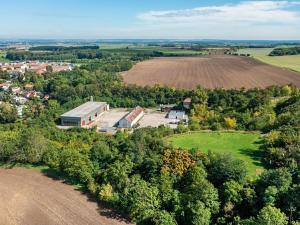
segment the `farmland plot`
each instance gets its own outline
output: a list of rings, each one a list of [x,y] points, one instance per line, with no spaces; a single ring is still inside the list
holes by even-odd
[[[236,88],[242,88],[267,87],[273,85],[278,85],[293,84],[300,87],[300,73],[295,72],[282,68],[280,68],[260,62],[252,58],[226,55],[217,55],[213,56],[189,57],[173,57],[157,58],[139,63],[130,70],[121,74],[126,84],[135,84],[143,86],[149,85],[150,86],[159,85],[185,89],[193,89],[200,85],[203,87],[212,89],[217,88],[223,88],[227,89]]]

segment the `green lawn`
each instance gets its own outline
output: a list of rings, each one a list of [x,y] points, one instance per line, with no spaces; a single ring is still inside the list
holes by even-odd
[[[251,56],[261,61],[272,65],[289,69],[300,72],[300,55],[280,56],[268,56],[268,54],[274,49],[272,48],[245,48],[247,49],[242,49],[238,50],[239,55],[240,54],[251,54]]]
[[[263,168],[262,164],[260,160],[260,155],[259,146],[260,148],[261,135],[257,133],[249,133],[227,132],[198,132],[194,133],[179,135],[175,135],[168,138],[167,137],[167,141],[176,147],[180,148],[189,149],[196,149],[200,151],[208,152],[209,150],[221,153],[230,153],[234,158],[242,160],[245,164],[247,169],[250,176],[261,173]]]

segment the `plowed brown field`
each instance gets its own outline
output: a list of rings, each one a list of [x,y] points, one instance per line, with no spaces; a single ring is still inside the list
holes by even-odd
[[[220,55],[216,56],[189,57],[167,58],[157,58],[139,63],[130,70],[122,74],[125,83],[131,84],[135,84],[143,86],[147,85],[152,86],[156,84],[185,89],[193,89],[200,85],[203,87],[212,89],[215,88],[222,88],[229,89],[246,87],[244,88],[265,87],[275,85],[293,84],[300,87],[300,73],[293,72],[288,70],[265,64],[251,58],[225,55]]]
[[[104,215],[112,215],[111,211],[99,207],[97,203],[91,200],[79,191],[75,190],[73,186],[65,184],[61,181],[52,179],[36,171],[25,169],[0,169],[0,225],[125,225],[126,223],[120,219],[115,219]]]

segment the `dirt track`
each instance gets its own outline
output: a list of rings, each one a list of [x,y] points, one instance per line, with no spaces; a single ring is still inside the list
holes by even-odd
[[[116,225],[127,224],[119,219],[113,219],[109,217],[102,214],[112,214],[109,210],[100,209],[99,206],[85,195],[78,191],[72,186],[62,183],[62,181],[54,180],[38,172],[26,169],[0,169],[0,225],[75,225]]]
[[[225,55],[221,55],[217,56],[190,57],[166,58],[157,58],[139,63],[133,67],[130,71],[124,72],[122,75],[126,84],[135,84],[143,86],[147,85],[152,86],[156,84],[164,85],[172,87],[187,89],[193,89],[199,85],[206,88],[220,88],[222,87],[226,89],[237,88],[242,88],[265,87],[273,85],[282,85],[292,83],[300,88],[300,73],[293,72],[288,70],[262,63],[251,58]]]

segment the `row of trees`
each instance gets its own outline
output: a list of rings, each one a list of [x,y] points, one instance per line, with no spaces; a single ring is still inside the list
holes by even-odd
[[[11,50],[6,53],[6,58],[13,61],[36,60],[64,61],[78,62],[87,61],[89,60],[98,62],[99,59],[116,59],[120,58],[133,60],[134,61],[138,61],[147,59],[151,57],[155,57],[164,56],[164,53],[159,51],[153,50],[146,50],[124,49],[110,49],[100,50],[98,46],[90,46],[72,47],[50,46],[41,46],[39,47],[32,47],[31,51],[27,51]]]
[[[283,48],[277,48],[273,49],[269,55],[272,56],[277,56],[292,55],[296,55],[300,54],[300,47],[287,47]]]

